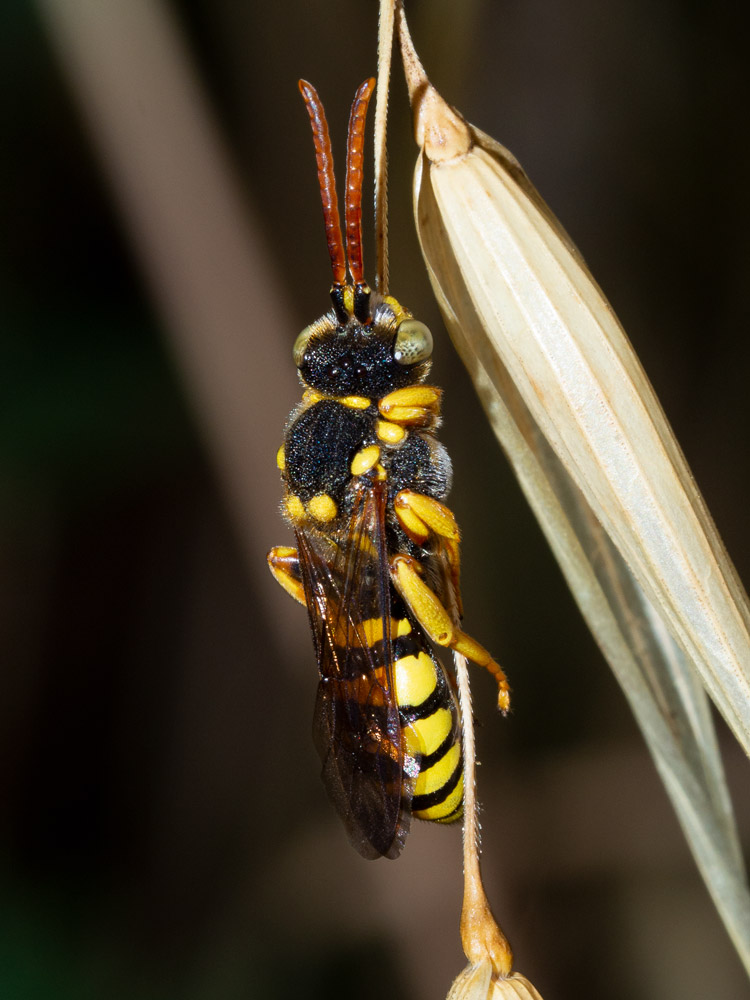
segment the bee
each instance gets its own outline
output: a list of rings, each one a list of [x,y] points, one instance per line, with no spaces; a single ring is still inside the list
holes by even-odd
[[[453,512],[444,504],[451,482],[451,460],[435,435],[440,422],[441,390],[426,383],[434,344],[430,331],[393,297],[373,292],[364,279],[362,252],[362,169],[366,110],[375,82],[372,78],[360,86],[352,106],[348,130],[344,238],[340,222],[328,126],[318,93],[307,81],[298,83],[311,121],[332,275],[332,309],[298,334],[292,353],[305,392],[287,425],[277,457],[285,492],[281,510],[295,531],[297,547],[276,547],[267,555],[271,572],[285,590],[307,608],[320,675],[313,728],[324,784],[355,848],[366,858],[399,856],[412,817],[448,824],[462,815],[463,777],[460,716],[453,679],[436,656],[436,648],[452,649],[490,670],[498,681],[500,709],[507,712],[510,692],[504,672],[484,648],[460,629],[459,532]]]

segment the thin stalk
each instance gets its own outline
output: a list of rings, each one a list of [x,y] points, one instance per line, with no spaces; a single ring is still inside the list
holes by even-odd
[[[492,966],[493,978],[508,977],[512,972],[513,957],[510,945],[492,913],[482,881],[480,866],[480,845],[475,773],[476,767],[475,740],[467,659],[462,655],[454,652],[454,658],[462,720],[464,777],[464,816],[463,839],[464,895],[460,926],[463,950],[471,965],[476,966],[489,960]]]
[[[379,20],[378,49],[378,67],[375,112],[374,135],[375,175],[375,228],[377,268],[376,273],[376,288],[384,295],[388,293],[389,277],[388,244],[387,139],[387,121],[391,60],[393,45],[394,23],[396,0],[381,0]]]

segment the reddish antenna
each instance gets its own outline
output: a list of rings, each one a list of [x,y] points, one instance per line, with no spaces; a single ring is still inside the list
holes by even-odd
[[[351,278],[356,290],[364,291],[366,285],[363,274],[362,231],[362,208],[363,156],[365,122],[369,101],[375,85],[375,78],[370,78],[359,87],[352,105],[348,130],[345,197],[345,227],[347,254]]]
[[[325,227],[333,277],[332,295],[338,312],[343,309],[345,319],[349,317],[343,307],[342,293],[346,280],[346,261],[336,193],[332,153],[329,132],[323,106],[316,89],[307,81],[301,79],[298,85],[308,111],[312,128]]]

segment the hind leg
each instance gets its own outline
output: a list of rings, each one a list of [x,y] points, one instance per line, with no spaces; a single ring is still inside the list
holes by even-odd
[[[484,667],[494,676],[498,686],[498,706],[505,714],[510,708],[510,688],[505,673],[484,647],[458,627],[436,594],[422,579],[420,566],[417,560],[407,555],[399,554],[391,559],[391,575],[394,585],[414,616],[433,641],[438,645],[452,649],[478,665]]]

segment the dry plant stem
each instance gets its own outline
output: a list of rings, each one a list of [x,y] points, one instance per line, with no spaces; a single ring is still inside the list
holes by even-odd
[[[378,67],[374,127],[375,185],[376,289],[384,295],[388,294],[389,278],[388,245],[387,141],[387,124],[389,89],[396,0],[381,0],[379,19],[378,54]]]
[[[464,896],[460,926],[463,949],[472,966],[490,960],[494,978],[505,977],[511,974],[513,958],[509,943],[493,916],[482,882],[479,855],[479,833],[477,809],[475,772],[476,766],[475,741],[467,659],[460,654],[454,653],[463,731],[464,780],[465,784],[464,801],[463,855],[464,873]]]
[[[459,157],[470,150],[472,142],[468,127],[461,117],[448,106],[429,81],[414,47],[403,10],[403,4],[398,2],[398,26],[403,62],[410,102],[415,113],[415,138],[417,143],[425,152],[429,160],[434,163]]]

